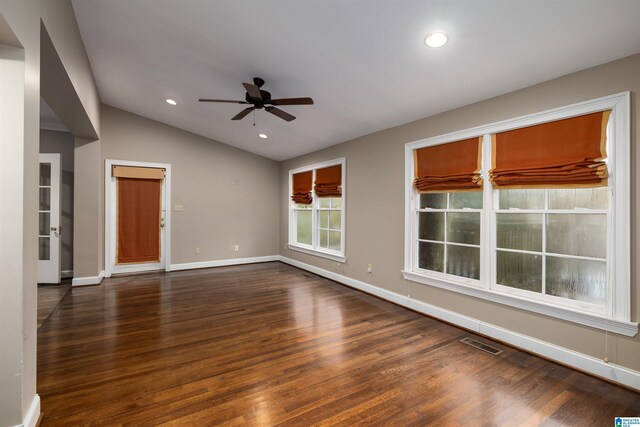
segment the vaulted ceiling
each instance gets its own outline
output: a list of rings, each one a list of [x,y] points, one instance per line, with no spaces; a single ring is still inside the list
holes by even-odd
[[[73,5],[101,96],[104,103],[276,160],[284,160],[363,135],[408,122],[640,52],[640,1],[452,1],[346,1],[312,0],[302,1],[250,0],[131,0],[125,1],[73,0]],[[298,118],[288,123],[260,109],[253,115],[238,121],[229,120],[246,106],[234,104],[203,104],[197,98],[244,99],[243,82],[251,82],[258,75],[275,98],[312,96],[315,105],[280,107]],[[447,32],[451,41],[441,49],[428,48],[422,40],[435,29]],[[177,100],[177,106],[167,105],[165,98]],[[268,140],[258,138],[258,133],[268,134]]]

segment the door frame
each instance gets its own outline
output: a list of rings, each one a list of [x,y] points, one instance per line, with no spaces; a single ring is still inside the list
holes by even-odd
[[[171,167],[172,164],[123,160],[105,159],[104,181],[105,185],[104,192],[105,198],[104,202],[105,232],[104,237],[105,249],[104,253],[105,277],[110,277],[114,273],[115,263],[116,235],[116,201],[115,180],[112,176],[112,169],[113,165],[124,166],[158,168],[164,168],[165,172],[163,202],[165,214],[164,219],[165,226],[163,243],[161,246],[161,250],[164,256],[164,271],[171,271]],[[131,268],[120,268],[118,273],[152,271],[162,269],[162,267],[158,268],[157,264],[153,264],[152,266],[132,265]]]
[[[49,260],[40,260],[38,254],[38,283],[57,284],[61,282],[61,204],[61,153],[39,153],[39,164],[48,163],[51,165],[50,179],[50,204],[49,217],[50,221],[49,226],[49,244],[50,255]],[[56,274],[52,282],[43,276],[53,276],[53,270],[55,263]],[[38,213],[40,213],[40,202],[38,202]],[[56,209],[54,209],[54,199],[56,202]],[[52,231],[55,226],[56,231]],[[40,184],[40,178],[37,183]],[[41,232],[38,232],[39,237]]]

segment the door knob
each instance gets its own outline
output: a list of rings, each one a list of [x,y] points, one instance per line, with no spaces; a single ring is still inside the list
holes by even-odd
[[[55,232],[54,233],[58,231],[58,227],[53,227],[52,225],[51,230],[51,231]]]

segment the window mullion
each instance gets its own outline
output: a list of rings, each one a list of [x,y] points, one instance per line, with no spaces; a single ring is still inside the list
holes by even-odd
[[[611,318],[616,316],[615,298],[616,298],[615,284],[613,279],[615,276],[615,264],[613,256],[614,252],[614,244],[617,238],[615,233],[613,221],[614,198],[614,188],[611,183],[608,190],[607,221],[607,236],[611,236],[607,241],[606,261],[607,275],[606,301],[607,307],[607,313]]]
[[[291,235],[293,236],[291,244],[292,243],[297,243],[298,241],[297,228],[297,209],[293,208],[291,209],[292,213],[292,224]]]
[[[549,190],[544,190],[545,198],[544,204],[545,212],[543,213],[542,230],[542,267],[541,278],[542,282],[541,287],[541,291],[542,295],[546,295],[546,269],[547,247],[547,235],[546,231],[547,227],[547,218],[549,206]]]
[[[411,229],[412,235],[414,238],[414,245],[413,243],[414,252],[412,255],[412,268],[414,269],[419,267],[419,212],[417,209],[418,205],[415,200],[415,199],[420,197],[420,195],[417,195],[414,189],[414,194],[412,202],[413,214],[413,223]]]
[[[316,176],[316,171],[314,168],[312,175],[312,245],[313,249],[318,249],[318,235],[319,231],[317,230],[318,200],[315,191],[313,187],[313,182],[315,182]]]
[[[443,235],[444,244],[443,251],[444,254],[443,259],[443,273],[448,274],[447,261],[448,256],[447,243],[448,236],[447,235],[447,230],[448,212],[450,205],[450,193],[446,193],[446,209],[444,213],[444,217],[443,226],[444,226]]]
[[[495,232],[495,210],[493,198],[494,194],[492,185],[489,178],[489,171],[491,167],[492,146],[491,145],[491,135],[487,134],[483,135],[482,158],[483,198],[483,209],[481,214],[481,218],[483,226],[481,229],[481,284],[486,289],[491,289],[494,282],[495,272],[495,262],[496,254],[495,249],[496,245]]]

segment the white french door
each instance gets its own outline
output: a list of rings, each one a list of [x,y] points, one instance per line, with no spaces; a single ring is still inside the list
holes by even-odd
[[[40,154],[39,185],[39,205],[38,262],[38,283],[60,283],[61,277],[61,261],[60,256],[62,228],[60,224],[60,190],[61,184],[60,161],[60,154]]]

